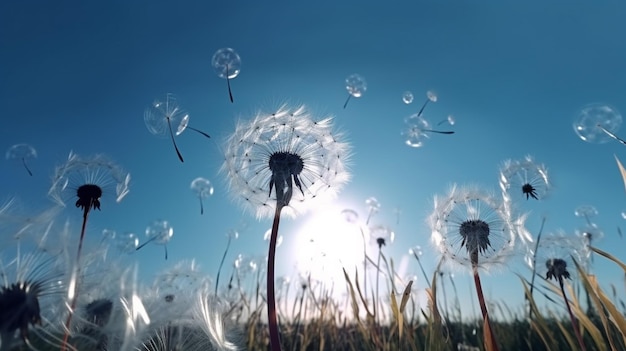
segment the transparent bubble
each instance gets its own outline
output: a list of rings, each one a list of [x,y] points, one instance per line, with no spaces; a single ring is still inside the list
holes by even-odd
[[[28,174],[32,176],[32,172],[28,164],[27,160],[37,158],[37,153],[34,147],[28,144],[20,143],[11,146],[6,152],[5,156],[7,160],[16,160],[27,170]]]
[[[165,255],[165,259],[168,260],[168,255],[167,244],[171,239],[174,232],[172,227],[167,220],[156,220],[146,227],[145,234],[148,239],[142,244],[135,249],[138,250],[142,248],[146,245],[152,242],[156,243],[164,246]]]
[[[378,213],[381,207],[381,205],[379,201],[374,197],[370,197],[365,200],[366,207],[369,213],[372,214]]]
[[[116,231],[111,229],[103,229],[102,232],[102,240],[114,240],[116,237]]]
[[[613,139],[603,129],[611,133],[616,133],[620,128],[622,121],[622,116],[616,109],[608,105],[599,103],[593,103],[582,108],[573,124],[574,132],[584,141],[591,143],[605,143]]]
[[[174,233],[173,228],[168,221],[164,220],[156,220],[146,227],[145,234],[149,240],[147,241],[152,241],[157,244],[165,245],[170,241]]]
[[[423,255],[423,252],[421,246],[418,245],[413,248],[410,248],[409,250],[409,254],[418,256],[418,257]]]
[[[132,253],[136,251],[139,246],[139,240],[135,233],[130,232],[126,232],[117,236],[116,242],[116,246],[118,250],[124,253]]]
[[[176,135],[181,134],[185,129],[189,120],[189,114],[181,108],[178,103],[178,100],[175,94],[169,93],[156,99],[153,102],[144,112],[144,123],[151,134],[162,137],[169,137],[170,127],[176,128]]]
[[[199,200],[200,204],[200,213],[203,214],[204,212],[203,199],[210,197],[214,193],[214,189],[211,183],[208,179],[201,177],[197,177],[192,181],[190,185],[190,189],[195,193]]]
[[[359,217],[356,211],[355,211],[351,209],[345,209],[341,211],[341,214],[345,221],[352,224],[357,222]]]
[[[214,53],[211,64],[215,71],[218,77],[225,79],[232,79],[238,76],[240,72],[241,66],[241,59],[238,53],[234,49],[230,48],[221,48]]]
[[[414,98],[413,93],[409,91],[405,91],[402,96],[402,99],[405,104],[410,104],[413,102]]]
[[[422,116],[418,113],[410,116],[405,119],[405,129],[402,134],[405,138],[405,144],[411,147],[418,148],[424,146],[425,139],[429,138],[427,131],[431,129],[430,123]]]
[[[590,218],[595,216],[598,215],[598,211],[594,206],[590,205],[581,205],[576,208],[574,212],[575,216],[579,217]]]
[[[448,115],[447,119],[449,124],[452,125],[454,125],[456,123],[455,119],[453,115]]]
[[[432,102],[437,102],[438,98],[435,92],[429,90],[426,94],[427,95],[427,99],[431,101]]]
[[[621,213],[621,217],[624,219],[626,219],[626,211],[622,211]]]
[[[367,84],[365,80],[361,75],[357,74],[352,74],[346,78],[345,82],[348,93],[352,96],[357,98],[362,96],[367,89]]]

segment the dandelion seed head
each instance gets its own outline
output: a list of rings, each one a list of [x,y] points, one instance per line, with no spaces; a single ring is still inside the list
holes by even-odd
[[[51,187],[48,194],[59,205],[64,206],[72,198],[77,198],[75,205],[83,210],[100,209],[102,196],[113,196],[116,202],[122,201],[129,191],[130,175],[106,156],[98,155],[87,157],[82,157],[72,152],[65,163],[55,168]]]
[[[334,197],[349,178],[347,167],[350,155],[349,145],[342,141],[343,135],[333,133],[331,119],[314,120],[312,116],[304,106],[292,108],[285,105],[273,114],[259,113],[251,120],[239,122],[234,131],[226,141],[224,162],[221,169],[226,176],[231,195],[259,218],[273,216],[276,206],[285,206],[286,213],[292,216],[304,212],[316,202],[328,197]]]
[[[551,185],[546,166],[538,163],[531,156],[527,156],[521,160],[506,160],[500,168],[500,186],[503,196],[506,201],[516,201],[533,199],[536,200],[542,200],[548,195]]]
[[[480,269],[488,271],[492,268],[502,267],[513,255],[516,236],[516,227],[505,205],[488,192],[475,186],[471,186],[460,188],[454,185],[446,197],[435,197],[434,210],[427,219],[432,231],[431,240],[446,262],[457,268],[471,268],[475,266]]]

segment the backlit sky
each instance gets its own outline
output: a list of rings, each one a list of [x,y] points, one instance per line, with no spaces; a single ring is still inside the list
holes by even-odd
[[[430,232],[425,220],[432,210],[434,194],[445,194],[452,184],[482,184],[497,192],[498,168],[504,160],[531,156],[548,167],[554,187],[547,200],[522,204],[531,213],[526,227],[536,235],[542,214],[547,216],[546,232],[561,228],[571,234],[585,222],[573,214],[578,205],[594,205],[600,213],[594,220],[606,233],[597,245],[626,260],[626,254],[616,228],[623,225],[624,185],[616,167],[614,154],[626,161],[626,149],[619,143],[589,144],[577,137],[571,126],[582,106],[600,101],[626,112],[626,45],[622,37],[626,5],[600,2],[556,2],[522,6],[505,5],[492,0],[480,3],[403,1],[390,5],[344,1],[293,2],[127,1],[88,2],[8,1],[0,3],[0,64],[1,148],[27,142],[37,149],[38,158],[31,161],[32,177],[16,162],[0,162],[0,200],[18,196],[23,207],[37,211],[53,203],[46,196],[54,166],[62,163],[71,150],[82,155],[106,153],[132,174],[130,193],[120,204],[103,199],[102,211],[91,215],[87,236],[96,244],[104,228],[137,233],[143,241],[145,225],[156,219],[169,219],[175,230],[165,262],[162,248],[150,244],[130,257],[139,261],[141,276],[149,283],[153,274],[183,259],[195,259],[206,273],[214,276],[226,243],[226,232],[239,229],[241,235],[232,245],[226,262],[230,265],[238,253],[264,258],[268,247],[262,236],[272,223],[244,212],[228,195],[224,175],[220,173],[222,142],[234,129],[237,119],[251,119],[258,110],[271,112],[282,103],[306,105],[317,118],[334,116],[336,129],[345,133],[352,146],[351,180],[333,204],[337,211],[350,207],[366,218],[365,200],[373,196],[381,203],[381,211],[371,222],[393,227],[397,238],[384,250],[406,274],[422,275],[407,250],[418,244],[424,249],[423,263],[430,274],[438,257],[429,243]],[[190,126],[212,134],[211,141],[189,131],[176,138],[186,163],[179,162],[169,140],[152,136],[144,126],[143,111],[153,100],[167,92],[176,94],[182,107],[190,113]],[[455,115],[454,135],[433,135],[422,148],[408,148],[403,141],[404,118],[418,111],[428,89],[437,93],[439,100],[426,108],[425,116],[434,123],[450,114]],[[305,224],[316,220],[315,210],[281,224],[282,244],[278,250],[278,275],[291,274],[302,251]],[[508,270],[482,278],[488,298],[522,306],[523,294],[518,278]],[[229,102],[225,80],[218,78],[210,64],[213,53],[224,46],[234,48],[242,58],[241,73],[231,81],[235,103]],[[199,176],[212,180],[216,193],[205,201],[205,215],[200,215],[198,202],[189,188],[190,181]],[[347,95],[343,80],[353,72],[364,76],[368,87],[364,95],[342,108]],[[603,259],[595,259],[594,268],[601,283],[621,285],[622,273]],[[463,298],[471,298],[468,277],[458,271],[456,278]],[[78,221],[81,213],[69,206],[62,216]],[[531,276],[520,262],[510,264],[511,271]],[[408,90],[416,96],[412,105],[403,104],[402,93]]]

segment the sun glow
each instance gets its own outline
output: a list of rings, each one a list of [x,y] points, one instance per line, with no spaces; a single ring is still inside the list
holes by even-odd
[[[336,206],[330,206],[326,208],[317,210],[301,228],[297,236],[298,239],[294,246],[294,259],[297,263],[297,268],[300,276],[326,285],[327,290],[333,287],[342,287],[345,280],[342,268],[346,269],[352,277],[356,269],[362,270],[364,257],[364,248],[369,242],[369,235],[366,229],[361,227],[358,223],[349,223],[342,213],[343,208]],[[335,289],[343,292],[343,288]]]

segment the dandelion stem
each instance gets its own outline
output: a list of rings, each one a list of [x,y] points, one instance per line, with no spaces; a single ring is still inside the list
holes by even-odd
[[[227,64],[226,67],[226,77],[228,90],[229,94],[230,102],[233,103],[234,103],[234,101],[230,85],[229,68]]]
[[[180,152],[175,141],[174,135],[173,133],[171,124],[170,119],[168,116],[167,119],[169,131],[170,136],[176,152],[180,161],[184,163],[184,160],[181,153]]]
[[[541,238],[542,233],[545,223],[546,220],[545,215],[542,219],[541,225],[537,236],[537,240],[535,244],[533,255],[532,274],[530,286],[530,293],[531,299],[533,296],[534,284],[536,273],[536,264],[537,252]],[[532,306],[529,306],[529,320],[533,321],[532,320]]]
[[[79,286],[78,282],[79,270],[80,266],[79,263],[81,255],[85,232],[86,232],[86,226],[91,206],[85,206],[83,214],[83,218],[76,258],[76,265],[74,269],[76,274],[71,277],[76,280],[73,285],[75,290],[71,292],[71,298],[69,312],[65,324],[65,329],[61,351],[66,351],[68,345],[70,330],[70,326],[75,308],[76,308]]]
[[[563,278],[560,275],[558,278],[560,287],[564,300],[567,309],[569,314],[572,325],[578,342],[580,346],[582,351],[586,351],[586,348],[581,335],[580,332],[577,321],[573,314],[567,297],[564,288]]]
[[[26,162],[24,157],[21,158],[23,165],[27,171],[30,176],[32,176],[33,175]]]
[[[217,296],[218,289],[220,276],[220,273],[223,265],[232,239],[231,235],[228,235],[228,239],[227,244],[220,263],[216,277],[215,290],[215,295]]]
[[[343,106],[344,110],[346,108],[349,101],[352,96],[353,95],[349,94],[348,97],[345,102]]]
[[[616,135],[605,128],[602,125],[598,124],[597,127],[599,128],[605,133],[609,136],[622,144],[626,145],[626,141],[620,138]]]
[[[487,348],[488,350],[499,351],[489,316],[485,301],[481,283],[478,271],[477,263],[472,263],[472,266],[475,285],[482,314],[484,322],[483,327],[486,323],[489,329],[491,348]],[[478,255],[477,251],[472,255]]]
[[[275,254],[277,243],[278,231],[280,220],[280,215],[283,207],[284,206],[277,202],[271,233],[268,257],[267,284],[268,319],[270,339],[270,349],[273,351],[281,351],[281,347],[276,310],[274,273],[275,267]]]

